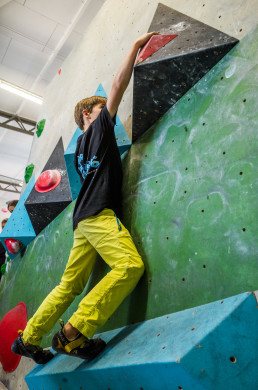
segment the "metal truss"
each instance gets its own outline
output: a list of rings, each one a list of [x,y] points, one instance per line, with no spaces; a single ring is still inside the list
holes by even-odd
[[[9,192],[16,193],[20,194],[21,192],[22,184],[23,184],[21,180],[14,179],[10,178],[5,178],[5,177],[0,175],[0,191],[4,191]]]
[[[2,127],[6,129],[15,131],[32,136],[34,135],[34,131],[36,127],[37,122],[34,121],[26,118],[21,117],[17,115],[11,114],[0,110],[0,127]],[[10,122],[15,122],[16,126],[10,124]]]

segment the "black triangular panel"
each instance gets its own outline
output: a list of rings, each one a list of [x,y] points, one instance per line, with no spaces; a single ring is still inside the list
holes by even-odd
[[[170,8],[162,4],[159,4],[149,29],[149,31],[158,31],[162,34],[179,34],[176,38],[142,62],[134,67],[133,108],[133,142],[148,129],[154,123],[211,69],[221,59],[234,47],[238,40],[229,36],[226,34]]]
[[[61,181],[57,187],[50,191],[41,193],[41,192],[36,191],[35,186],[33,188],[25,203],[26,208],[37,236],[59,213],[60,213],[65,209],[72,200],[70,188],[64,157],[64,149],[61,137],[56,146],[44,168],[42,171],[57,169],[61,174]]]

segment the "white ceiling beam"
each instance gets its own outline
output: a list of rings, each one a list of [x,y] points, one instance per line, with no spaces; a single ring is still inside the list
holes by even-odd
[[[90,0],[82,0],[82,4],[74,16],[70,24],[69,24],[62,37],[56,46],[53,52],[48,59],[41,71],[36,78],[33,83],[30,89],[32,91],[36,86],[38,82],[39,82],[46,71],[52,63],[56,57],[58,53],[65,43],[70,35],[72,33],[75,26],[82,14]],[[23,107],[25,102],[22,102],[17,111],[16,110],[16,114],[19,114]]]
[[[5,5],[11,1],[12,0],[0,0],[0,7],[4,6]]]

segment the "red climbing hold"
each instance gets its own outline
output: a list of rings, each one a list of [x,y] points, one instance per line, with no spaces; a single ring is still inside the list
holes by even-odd
[[[59,69],[58,72],[59,76],[61,73],[61,69]]]
[[[1,344],[0,353],[0,361],[2,365],[5,372],[13,372],[17,367],[21,358],[21,356],[14,354],[11,350],[11,346],[13,342],[18,336],[18,331],[21,330],[23,331],[25,329],[27,321],[27,311],[26,306],[23,302],[19,302],[16,307],[11,310],[5,315],[0,323],[0,346]]]
[[[23,245],[20,241],[12,238],[8,238],[4,240],[5,246],[6,244],[7,249],[10,253],[14,255],[18,253],[22,247]]]
[[[35,187],[36,191],[41,192],[47,192],[52,190],[58,186],[61,180],[61,175],[59,171],[57,170],[46,170],[40,175],[35,185]]]
[[[145,45],[140,52],[136,60],[135,65],[139,64],[147,58],[163,47],[172,40],[177,37],[177,33],[172,35],[153,35],[150,39]]]

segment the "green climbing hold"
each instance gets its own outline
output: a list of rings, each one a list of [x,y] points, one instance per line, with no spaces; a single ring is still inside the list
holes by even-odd
[[[4,264],[1,266],[1,274],[4,275],[6,271],[6,266],[8,265]]]
[[[37,123],[37,129],[36,133],[38,137],[40,137],[44,129],[45,124],[46,120],[47,119],[43,119]]]
[[[6,259],[7,262],[10,262],[11,260],[12,259],[8,256]]]
[[[25,169],[25,175],[24,177],[26,184],[29,182],[32,176],[34,168],[34,164],[32,164],[28,165]]]

